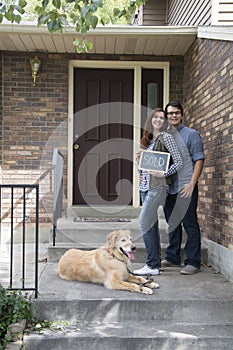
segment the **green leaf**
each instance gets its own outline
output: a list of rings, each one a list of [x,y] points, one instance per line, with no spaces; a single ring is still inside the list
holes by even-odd
[[[71,14],[70,16],[73,24],[77,25],[78,23],[79,25],[79,17],[74,14]]]
[[[58,16],[58,14],[56,10],[54,10],[50,11],[49,13],[47,13],[50,17],[51,20],[57,20]]]
[[[121,18],[119,17],[126,16],[127,15],[127,11],[125,9],[123,10],[118,13],[118,17]]]
[[[81,9],[81,16],[84,20],[85,19],[89,11],[89,7],[85,6]]]
[[[18,6],[15,6],[15,10],[17,10],[20,14],[24,14],[25,12],[25,11],[22,7]]]
[[[93,43],[91,42],[86,42],[88,51],[92,49],[93,47]]]
[[[101,17],[100,22],[103,26],[105,26],[106,22],[104,18],[102,18]]]
[[[52,20],[48,22],[47,25],[49,32],[61,32],[62,30],[62,28],[60,24],[57,20]]]
[[[76,49],[76,52],[79,53],[83,53],[83,48],[78,46]]]
[[[80,44],[80,40],[76,38],[77,39],[73,40],[73,45],[75,46],[79,46]]]
[[[62,8],[61,7],[61,0],[52,0],[52,2],[53,6],[57,8],[58,9]]]
[[[92,4],[89,8],[89,11],[93,13],[95,13],[98,9],[98,7]]]
[[[49,3],[49,0],[43,0],[42,3],[42,7],[45,8],[46,8]]]
[[[93,29],[95,29],[98,23],[98,17],[96,16],[91,16],[90,20],[90,24]]]
[[[65,15],[61,16],[60,15],[60,20],[61,24],[65,26],[69,25],[69,23]]]
[[[13,15],[13,21],[19,24],[21,20],[21,16],[19,15]]]
[[[46,24],[50,18],[50,16],[48,15],[41,15],[43,16],[39,16],[38,19],[38,24],[41,25]]]
[[[103,1],[101,0],[92,0],[91,3],[96,6],[99,7],[103,7]]]
[[[121,12],[119,8],[114,8],[113,12],[114,16],[119,17],[119,13]]]
[[[28,4],[27,3],[25,0],[19,0],[19,6],[23,8],[24,7]]]
[[[37,16],[41,16],[44,12],[44,9],[41,7],[40,6],[36,6],[35,8],[35,12],[39,15]]]
[[[7,20],[12,22],[12,13],[13,12],[9,11],[5,13],[5,16]]]
[[[80,41],[79,39],[75,39],[73,42],[74,46],[76,46],[76,52],[80,54],[81,53],[89,52],[92,48],[93,46],[91,42],[88,42],[84,39],[83,39]]]
[[[137,6],[144,5],[146,4],[147,0],[136,0],[136,4]]]
[[[1,14],[0,15],[0,24],[3,20],[4,16]]]
[[[81,27],[80,30],[83,35],[85,35],[87,32],[89,30],[84,27]]]
[[[76,32],[80,32],[81,31],[81,27],[78,22],[76,25]]]

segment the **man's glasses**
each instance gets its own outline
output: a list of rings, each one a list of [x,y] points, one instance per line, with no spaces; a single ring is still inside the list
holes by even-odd
[[[172,115],[176,115],[176,116],[182,113],[180,111],[176,111],[174,112],[168,112],[167,115],[172,116]]]

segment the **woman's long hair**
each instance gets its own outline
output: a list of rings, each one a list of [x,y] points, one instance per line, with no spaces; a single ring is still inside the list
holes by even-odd
[[[141,146],[145,147],[146,148],[149,146],[150,142],[153,138],[153,132],[152,119],[157,113],[158,112],[163,112],[164,114],[164,110],[161,108],[156,108],[152,110],[151,110],[147,117],[145,124],[144,123],[143,135],[141,139]],[[172,133],[172,127],[168,122],[166,118],[164,119],[164,123],[160,130],[160,131],[164,131],[168,133]]]

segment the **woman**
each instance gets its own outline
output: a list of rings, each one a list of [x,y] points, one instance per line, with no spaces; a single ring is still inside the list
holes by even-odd
[[[163,109],[156,108],[150,112],[145,123],[143,134],[141,141],[141,147],[137,153],[137,159],[139,158],[142,151],[146,149],[149,150],[169,152],[171,157],[171,163],[166,173],[159,171],[149,171],[151,172],[140,171],[140,193],[142,204],[142,209],[139,218],[139,227],[145,244],[147,259],[146,264],[143,268],[134,271],[134,274],[141,275],[158,275],[161,262],[161,255],[160,238],[158,226],[158,218],[157,211],[160,205],[164,204],[166,199],[167,187],[169,176],[177,172],[183,165],[183,161],[172,134],[172,128],[165,118]]]

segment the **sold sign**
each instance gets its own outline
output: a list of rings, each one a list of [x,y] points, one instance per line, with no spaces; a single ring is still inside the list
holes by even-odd
[[[153,171],[157,170],[165,172],[167,172],[169,166],[170,158],[170,154],[165,152],[149,151],[142,151],[140,158],[139,165],[139,169],[142,170]]]

